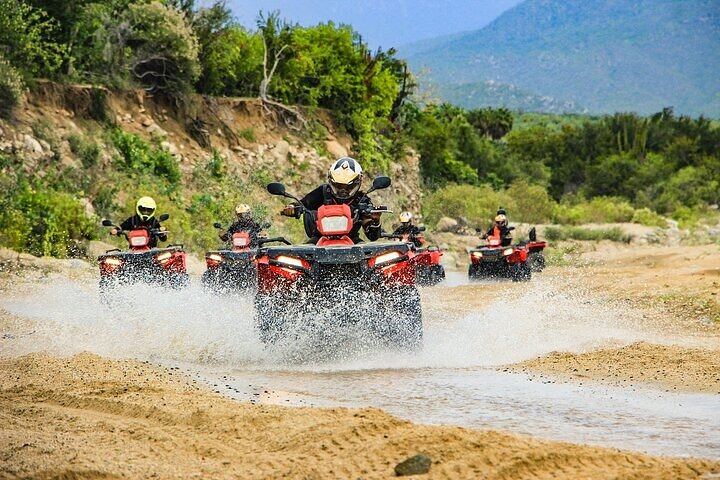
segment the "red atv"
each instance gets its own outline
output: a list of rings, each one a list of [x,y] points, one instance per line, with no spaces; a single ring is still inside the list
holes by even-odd
[[[130,284],[143,282],[163,286],[175,288],[186,287],[189,283],[189,277],[186,270],[186,253],[181,245],[170,245],[165,248],[149,248],[151,236],[168,232],[150,231],[146,227],[126,232],[122,232],[128,242],[129,250],[112,249],[97,257],[100,271],[100,285],[101,292],[107,292],[110,288],[124,284]],[[112,221],[107,219],[102,222],[103,226],[120,229]],[[169,214],[164,214],[159,217],[160,222],[169,219]]]
[[[418,347],[422,342],[423,330],[420,297],[415,281],[414,249],[405,243],[393,242],[354,244],[349,235],[353,227],[353,217],[349,205],[323,205],[317,210],[316,226],[321,236],[316,245],[311,244],[261,248],[258,252],[258,287],[255,303],[258,330],[262,341],[267,344],[302,336],[320,337],[324,346],[332,345],[345,334],[358,331],[364,336],[369,333],[375,341],[406,348]],[[282,184],[270,183],[267,190],[272,194],[298,199],[286,192]],[[368,192],[387,187],[391,184],[389,177],[377,177]],[[389,210],[360,204],[357,215],[378,212],[383,213]]]
[[[544,258],[541,251],[545,248],[545,242],[537,242],[534,227],[530,232],[530,241],[517,244],[503,245],[500,236],[489,236],[486,244],[470,251],[470,263],[468,271],[468,275],[471,280],[494,278],[509,278],[515,281],[530,281],[532,271],[541,271],[544,267]],[[511,230],[515,228],[510,226]]]
[[[216,292],[222,292],[242,290],[255,288],[257,281],[257,275],[256,258],[257,248],[251,246],[251,234],[247,231],[234,232],[231,239],[231,248],[220,249],[206,252],[205,257],[207,269],[202,276],[203,286]],[[289,245],[288,241],[281,237],[271,238],[260,237],[257,241],[258,246],[273,242],[282,242]],[[222,229],[221,223],[215,223],[214,228]],[[270,224],[265,223],[262,228],[269,228]]]
[[[445,279],[445,270],[441,263],[441,258],[443,254],[437,246],[423,247],[417,247],[416,244],[425,242],[423,234],[414,235],[406,233],[404,234],[381,234],[385,238],[389,238],[396,239],[411,245],[415,251],[414,261],[416,265],[416,280],[418,285],[427,286],[432,286],[437,284]],[[425,226],[419,226],[420,231],[425,231]]]

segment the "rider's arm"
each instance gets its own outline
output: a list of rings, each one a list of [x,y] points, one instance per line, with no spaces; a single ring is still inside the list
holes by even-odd
[[[305,195],[301,200],[301,202],[304,207],[309,210],[316,210],[324,204],[324,200],[323,191],[324,185],[322,185]]]
[[[163,228],[162,229],[160,222],[156,219],[152,219],[154,220],[151,225],[151,228],[158,230],[162,230]],[[167,234],[163,232],[164,233],[159,233],[158,232],[157,237],[159,240],[164,242],[167,241]]]
[[[134,216],[130,216],[132,217],[129,217],[119,225],[120,229],[126,231],[132,230],[133,229],[135,225]]]

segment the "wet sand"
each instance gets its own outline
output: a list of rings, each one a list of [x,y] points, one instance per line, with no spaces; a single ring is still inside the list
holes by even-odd
[[[660,479],[701,478],[706,472],[720,472],[720,461],[652,457],[618,450],[539,440],[497,432],[417,425],[396,418],[376,409],[350,409],[286,408],[235,402],[191,384],[176,372],[133,361],[111,361],[88,353],[61,360],[42,354],[34,354],[0,362],[0,452],[0,477],[14,478],[391,478],[395,464],[416,453],[426,453],[433,461],[429,474],[421,478],[472,478],[505,479],[595,478]]]
[[[429,474],[419,478],[487,478],[491,479],[608,478],[650,479],[713,478],[720,476],[720,461],[658,457],[613,449],[541,440],[499,432],[413,424],[376,409],[278,407],[233,401],[197,384],[177,371],[134,360],[111,360],[87,352],[63,358],[41,353],[17,356],[12,353],[18,337],[32,333],[33,321],[7,312],[0,314],[0,478],[392,478],[395,464],[421,451],[434,460]],[[715,314],[712,292],[720,262],[717,246],[677,249],[673,247],[619,247],[602,245],[582,258],[582,266],[551,268],[539,275],[566,280],[559,288],[570,288],[568,280],[581,273],[591,291],[601,301],[612,299],[627,308],[647,313],[644,328],[656,329],[663,342],[603,346],[580,352],[557,352],[501,368],[562,382],[607,382],[622,388],[632,388],[637,384],[665,390],[718,393],[718,325],[706,319]],[[493,298],[532,284],[463,285],[444,289],[446,311],[460,314],[468,309],[482,311]],[[17,280],[57,266],[56,262],[26,260],[33,268],[10,274],[5,271],[0,293],[6,294],[22,283]]]

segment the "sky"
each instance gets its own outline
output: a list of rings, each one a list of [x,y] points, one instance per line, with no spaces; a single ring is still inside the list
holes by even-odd
[[[257,13],[261,10],[265,12],[279,10],[283,19],[305,26],[310,26],[331,20],[337,24],[341,23],[350,25],[362,35],[364,41],[373,49],[380,47],[384,50],[394,47],[398,47],[420,40],[482,28],[504,11],[520,3],[523,0],[228,0],[228,5],[241,24],[250,28],[256,28]]]

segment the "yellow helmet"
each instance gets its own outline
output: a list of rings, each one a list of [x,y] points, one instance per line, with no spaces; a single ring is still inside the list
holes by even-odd
[[[412,213],[407,211],[405,211],[401,213],[399,218],[401,223],[409,223],[412,218]]]
[[[237,204],[235,208],[235,213],[239,216],[243,214],[248,214],[252,211],[251,210],[250,206],[246,204]]]
[[[363,175],[361,166],[356,160],[350,157],[342,157],[334,162],[331,166],[328,172],[328,183],[334,195],[338,198],[343,200],[351,198],[357,193],[361,185]]]
[[[145,196],[140,198],[137,202],[136,207],[136,211],[138,215],[143,221],[147,221],[153,217],[155,213],[156,209],[156,203],[153,197]]]

